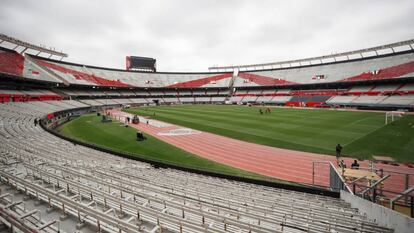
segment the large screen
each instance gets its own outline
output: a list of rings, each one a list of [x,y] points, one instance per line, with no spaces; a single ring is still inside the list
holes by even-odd
[[[144,70],[156,72],[156,59],[151,58],[147,57],[129,56],[127,56],[126,59],[126,69],[129,70],[133,69],[140,70]]]

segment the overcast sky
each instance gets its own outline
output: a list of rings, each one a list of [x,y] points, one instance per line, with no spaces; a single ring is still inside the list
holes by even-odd
[[[144,1],[134,0],[113,1],[103,0],[1,0],[0,13],[0,32],[34,44],[41,44],[61,50],[70,56],[65,61],[116,68],[125,69],[125,56],[130,55],[147,56],[157,58],[158,71],[206,71],[210,65],[235,65],[278,61],[323,55],[374,46],[414,38],[414,0],[345,0],[341,1],[329,0],[288,0],[284,1],[270,0],[148,0]]]

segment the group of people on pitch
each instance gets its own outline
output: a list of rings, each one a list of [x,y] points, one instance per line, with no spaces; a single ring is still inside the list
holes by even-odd
[[[342,159],[339,163],[339,158],[341,157],[341,153],[343,148],[340,144],[337,144],[336,149],[336,154],[338,165],[341,168],[346,168],[346,163]],[[360,166],[357,160],[353,160],[355,161],[351,164],[351,169],[359,169],[359,165]]]
[[[261,115],[266,114],[270,114],[271,112],[271,110],[268,106],[264,111],[261,109],[259,109],[259,112]]]

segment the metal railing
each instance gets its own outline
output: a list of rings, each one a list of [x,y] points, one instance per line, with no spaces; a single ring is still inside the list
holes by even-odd
[[[395,207],[398,203],[399,208],[403,208],[397,211],[403,213],[413,218],[414,216],[414,198],[411,194],[414,190],[414,186],[407,188],[403,192],[398,192],[385,189],[382,186],[387,179],[392,176],[389,174],[383,176],[384,170],[380,169],[374,169],[373,172],[379,172],[381,178],[373,183],[370,182],[366,185],[359,183],[367,178],[367,175],[356,179],[349,183],[352,188],[353,193],[358,196],[365,199],[383,206],[388,207],[393,210],[396,210]],[[399,174],[405,176],[406,185],[408,185],[409,177],[411,174],[402,173],[398,172],[394,172],[384,171],[387,173],[396,173],[393,175]],[[409,213],[405,212],[409,208]],[[401,201],[399,200],[404,199]]]
[[[339,192],[341,190],[347,191],[348,192],[354,194],[354,193],[350,188],[342,176],[337,170],[333,164],[332,162],[326,161],[313,161],[312,164],[312,185],[317,186],[322,186],[317,184],[316,185],[315,174],[315,165],[318,164],[324,164],[329,166],[329,181],[328,188],[333,191]]]
[[[413,218],[414,216],[414,198],[411,194],[410,196],[409,194],[414,191],[414,186],[412,186],[401,193],[392,199],[390,201],[390,207],[393,211],[395,208],[395,203],[400,199],[404,197],[406,197],[406,199],[409,195],[410,199],[410,217]]]
[[[0,44],[5,41],[15,45],[14,49],[12,50],[18,49],[16,48],[21,47],[25,48],[20,52],[22,53],[26,52],[29,49],[37,51],[37,56],[41,53],[45,53],[50,55],[49,58],[54,55],[62,58],[68,57],[69,56],[65,53],[54,50],[56,49],[49,48],[49,49],[42,46],[35,45],[27,42],[22,41],[18,39],[8,36],[4,34],[0,33]]]
[[[377,181],[375,183],[368,187],[360,193],[361,196],[366,199],[366,195],[369,191],[373,190],[371,191],[373,192],[371,201],[374,202],[376,202],[377,192],[377,186],[383,182],[391,176],[392,175],[388,174]],[[370,198],[369,196],[368,198]],[[355,183],[354,184],[355,186]]]
[[[379,174],[380,179],[374,182],[375,183],[370,182],[366,185],[359,183],[367,178],[367,176],[363,176],[352,181],[347,182],[331,162],[327,161],[314,161],[312,168],[312,185],[327,188],[332,191],[338,191],[343,190],[372,202],[384,205],[384,201],[389,201],[390,208],[394,210],[396,204],[399,200],[404,199],[399,205],[410,209],[409,216],[414,217],[414,196],[408,195],[414,191],[414,186],[406,188],[403,192],[399,192],[383,189],[382,184],[393,175],[401,175],[405,177],[405,186],[409,186],[409,178],[412,174],[390,171],[385,171],[382,169],[375,169],[361,168],[361,170],[368,170]],[[329,168],[329,180],[327,184],[325,179],[323,184],[319,183],[318,177],[315,171],[325,171]],[[322,164],[328,167],[322,168],[316,166]],[[394,196],[394,198],[389,199],[390,196]],[[383,172],[387,173],[385,176]]]

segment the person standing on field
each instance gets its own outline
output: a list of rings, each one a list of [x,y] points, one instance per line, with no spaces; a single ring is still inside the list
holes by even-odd
[[[343,147],[338,143],[336,147],[336,154],[337,162],[339,162],[339,158],[341,155],[342,149]]]

